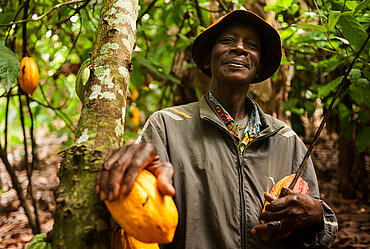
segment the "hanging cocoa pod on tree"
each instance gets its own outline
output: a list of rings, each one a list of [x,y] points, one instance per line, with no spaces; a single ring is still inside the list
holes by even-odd
[[[39,83],[39,70],[37,65],[34,60],[30,57],[25,57],[21,60],[20,67],[20,73],[18,77],[19,83],[22,90],[32,96],[36,89]]]

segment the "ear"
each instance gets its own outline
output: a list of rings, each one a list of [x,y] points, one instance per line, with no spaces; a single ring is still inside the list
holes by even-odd
[[[210,70],[211,66],[211,56],[208,52],[204,57],[203,61],[203,65],[206,70]]]

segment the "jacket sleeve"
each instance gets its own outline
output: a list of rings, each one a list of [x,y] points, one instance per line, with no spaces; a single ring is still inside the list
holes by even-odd
[[[169,161],[169,159],[167,151],[167,144],[165,127],[163,119],[162,119],[160,114],[158,112],[156,113],[155,113],[148,119],[135,143],[151,143],[155,146],[157,153],[162,160],[165,161]]]

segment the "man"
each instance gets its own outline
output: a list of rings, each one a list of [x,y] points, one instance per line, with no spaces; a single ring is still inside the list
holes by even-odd
[[[209,27],[195,39],[192,50],[194,61],[201,70],[211,78],[211,91],[204,95],[199,102],[158,111],[150,117],[138,139],[139,143],[119,148],[103,166],[97,177],[97,191],[102,200],[118,198],[120,192],[126,194],[130,191],[139,172],[145,168],[157,176],[160,192],[173,196],[179,212],[179,222],[173,242],[162,248],[213,248],[329,248],[336,237],[337,225],[334,213],[319,197],[318,185],[312,162],[308,161],[302,177],[309,184],[311,196],[298,194],[277,198],[267,193],[278,180],[295,172],[304,156],[306,149],[303,143],[293,131],[282,122],[264,113],[247,95],[249,84],[260,82],[272,76],[279,66],[281,58],[281,45],[279,35],[275,29],[254,13],[243,10],[234,10]],[[266,207],[267,212],[261,213],[265,200],[272,203]],[[261,225],[261,218],[265,223]]]

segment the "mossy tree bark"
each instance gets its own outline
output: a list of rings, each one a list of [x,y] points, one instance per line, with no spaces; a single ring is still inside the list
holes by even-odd
[[[59,173],[60,184],[56,194],[57,207],[54,216],[55,223],[53,230],[48,237],[52,242],[53,248],[79,249],[84,248],[111,248],[111,227],[110,216],[105,207],[104,203],[99,201],[95,191],[95,175],[103,161],[116,149],[123,144],[123,137],[129,76],[131,69],[131,56],[135,45],[136,23],[138,12],[138,0],[104,0],[101,15],[97,36],[91,56],[90,71],[90,76],[84,88],[83,106],[78,128],[78,134],[73,145],[64,152]]]

